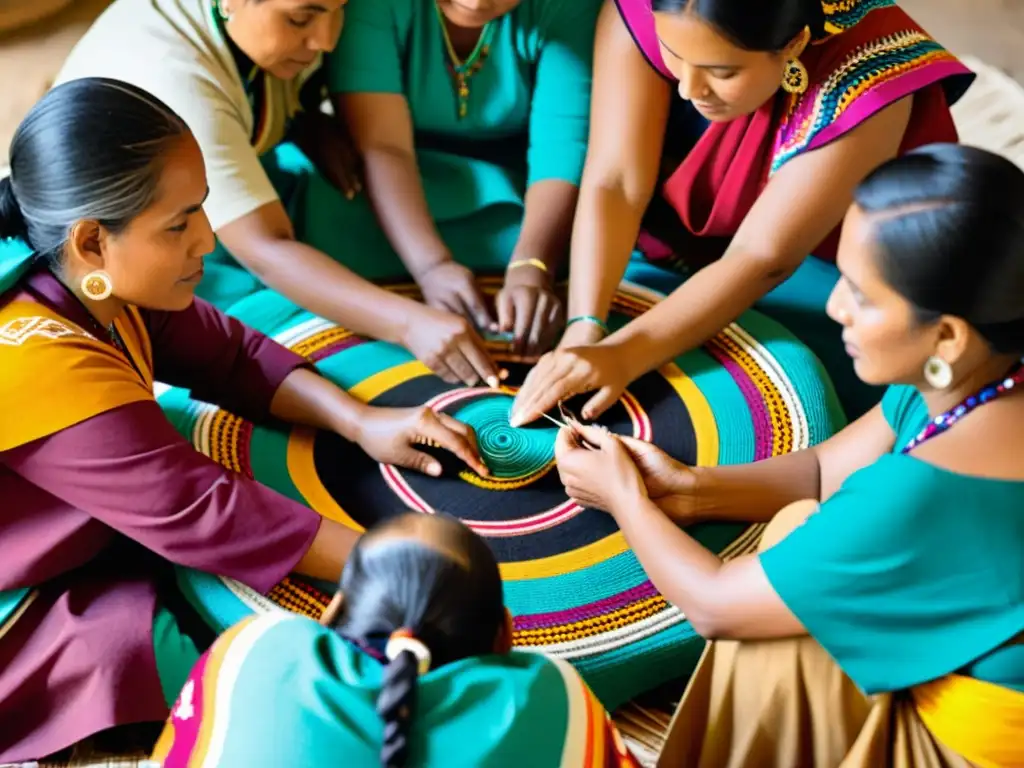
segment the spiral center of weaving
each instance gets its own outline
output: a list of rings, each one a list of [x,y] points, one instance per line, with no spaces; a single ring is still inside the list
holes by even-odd
[[[531,426],[527,428],[512,428],[508,421],[513,399],[506,395],[495,395],[474,400],[457,409],[452,415],[474,428],[481,455],[494,477],[503,479],[522,478],[544,470],[554,459],[554,444],[558,430],[541,426]]]

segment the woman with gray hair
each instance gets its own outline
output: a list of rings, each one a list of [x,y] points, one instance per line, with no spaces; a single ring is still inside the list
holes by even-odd
[[[0,724],[0,763],[38,758],[114,725],[162,720],[197,657],[202,629],[175,588],[172,564],[224,575],[265,593],[290,572],[335,581],[357,534],[201,455],[175,431],[154,399],[153,380],[191,389],[193,395],[257,422],[272,418],[334,431],[379,459],[439,475],[440,463],[417,448],[428,441],[446,448],[483,473],[470,428],[426,408],[388,409],[366,406],[315,373],[303,359],[193,296],[214,238],[203,207],[209,187],[198,143],[179,116],[147,92],[116,80],[83,79],[58,87],[38,103],[18,129],[11,147],[12,176],[0,182],[0,236],[25,238],[36,255],[27,273],[0,297],[0,492]]]

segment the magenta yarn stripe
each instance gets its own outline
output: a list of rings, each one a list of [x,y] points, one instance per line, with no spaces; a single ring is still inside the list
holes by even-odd
[[[600,617],[612,611],[618,610],[636,602],[658,596],[658,592],[649,580],[641,584],[623,592],[589,604],[561,611],[515,616],[515,626],[517,630],[535,630],[572,623],[588,619]]]
[[[252,471],[250,450],[251,446],[251,440],[254,428],[253,423],[247,420],[240,420],[238,427],[239,434],[235,444],[237,447],[238,457],[238,461],[242,474],[249,479],[254,479],[254,475]]]
[[[750,410],[755,434],[754,461],[768,458],[772,456],[773,437],[774,431],[771,417],[761,391],[746,372],[731,358],[715,344],[709,344],[706,348],[716,360],[720,362],[737,384]]]
[[[365,338],[353,335],[344,338],[336,342],[330,344],[316,351],[308,356],[309,360],[314,363],[336,354],[340,352],[367,342]],[[293,343],[293,347],[298,346],[303,342]]]

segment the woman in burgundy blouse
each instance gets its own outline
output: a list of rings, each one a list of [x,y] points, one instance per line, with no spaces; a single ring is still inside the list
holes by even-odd
[[[321,377],[300,357],[192,297],[214,238],[201,206],[208,190],[202,154],[184,122],[161,102],[135,87],[109,80],[85,79],[54,89],[29,113],[11,147],[12,176],[0,182],[0,236],[26,239],[37,255],[9,279],[0,299],[0,552],[0,762],[39,758],[113,725],[162,720],[199,652],[186,630],[188,613],[174,587],[171,563],[226,575],[264,593],[291,571],[336,582],[356,533],[202,456],[173,429],[153,397],[153,381],[190,388],[194,395],[256,421],[271,418],[336,431],[378,459],[437,474],[441,466],[416,446],[429,441],[452,451],[478,471],[484,471],[469,427],[424,409],[379,409],[360,403]]]

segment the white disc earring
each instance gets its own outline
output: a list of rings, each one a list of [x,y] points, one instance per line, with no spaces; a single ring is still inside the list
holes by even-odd
[[[952,382],[953,376],[953,372],[949,363],[940,357],[934,356],[930,356],[926,362],[924,368],[924,377],[928,384],[934,389],[939,390],[943,390],[949,387]]]
[[[88,298],[94,301],[101,301],[109,297],[112,293],[113,288],[110,276],[105,272],[101,270],[94,270],[83,277],[81,283],[81,290]]]

